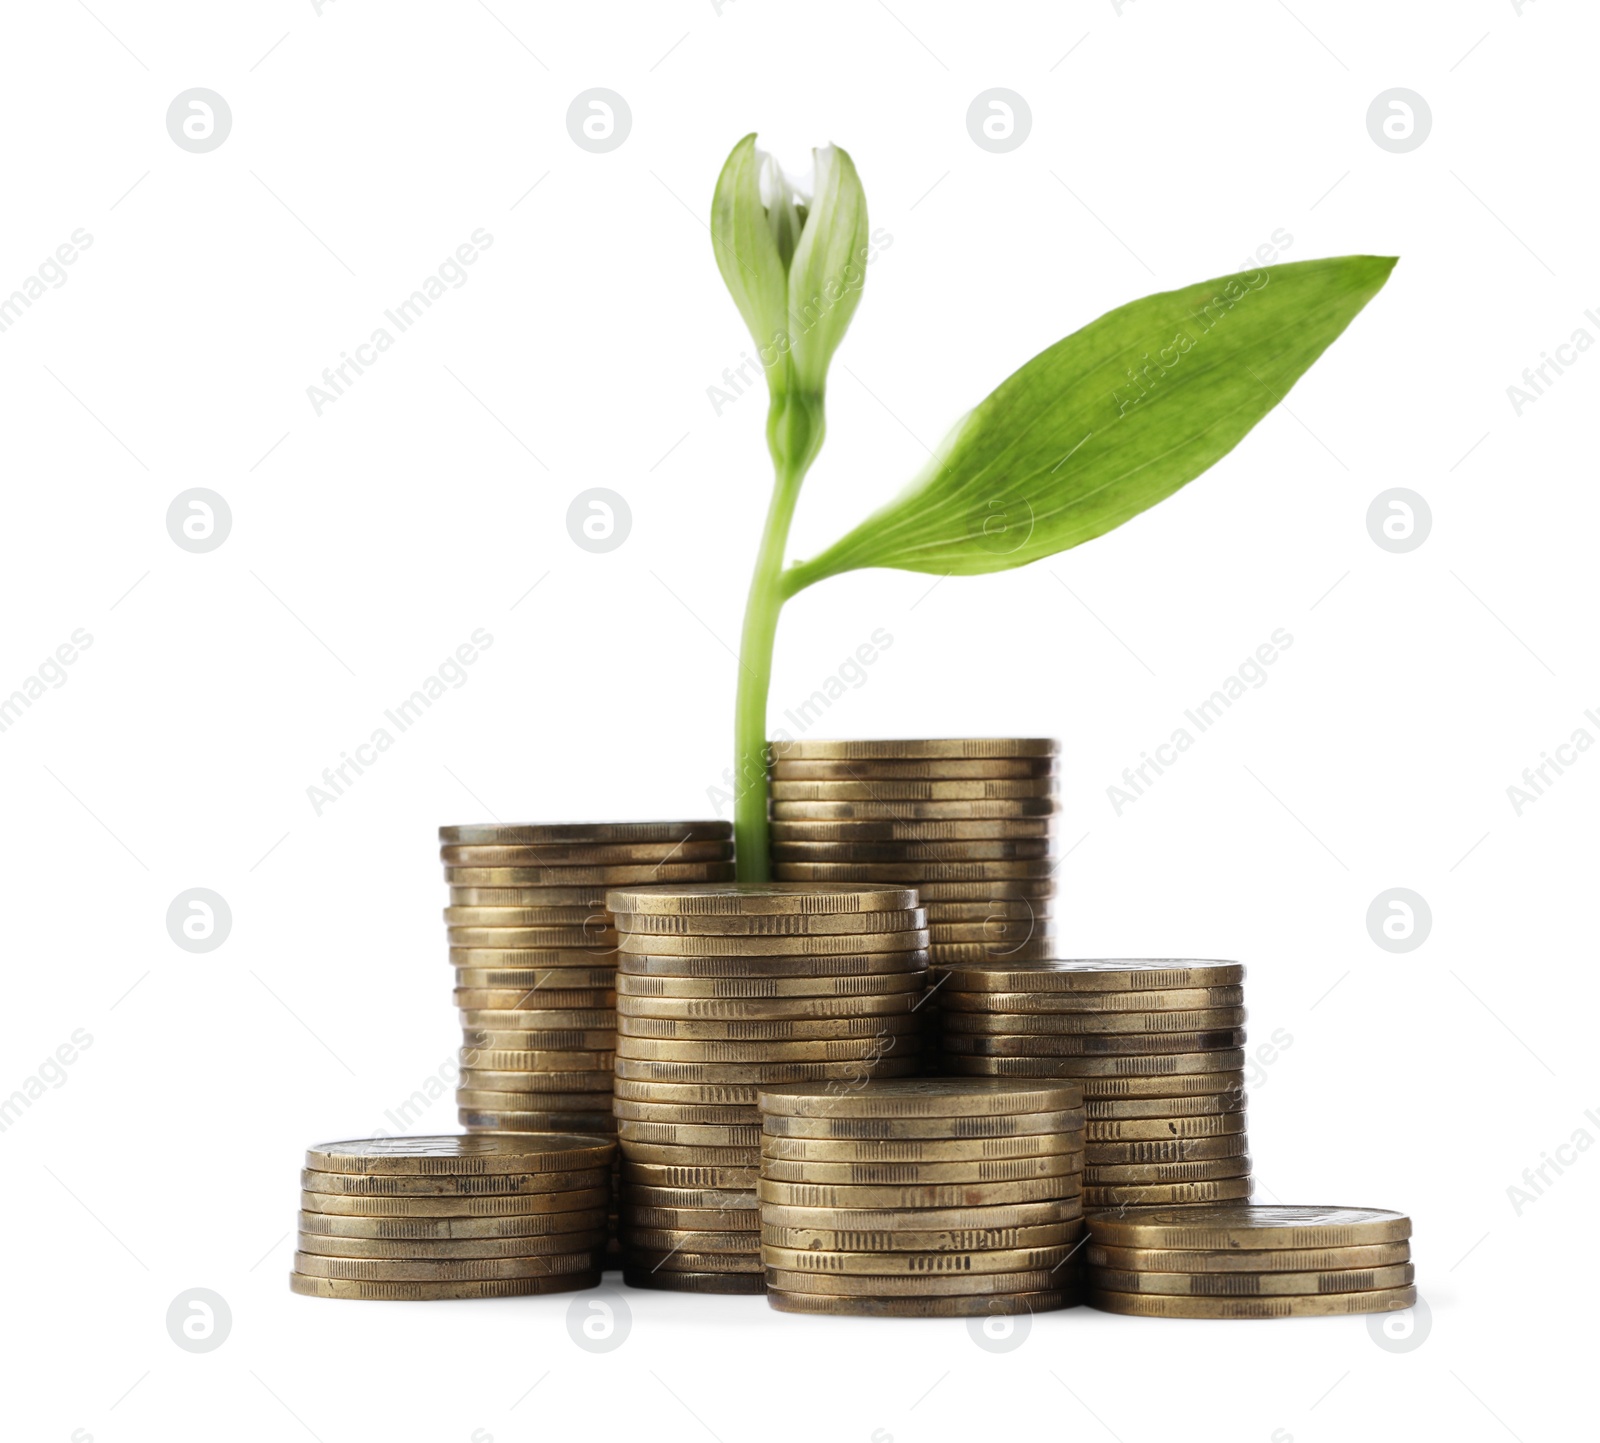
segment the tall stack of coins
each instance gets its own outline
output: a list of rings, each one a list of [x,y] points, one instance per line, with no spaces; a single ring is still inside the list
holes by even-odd
[[[1081,1091],[1074,1083],[932,1078],[872,1083],[855,1089],[806,1084],[761,1088],[761,1254],[771,1306],[787,1312],[884,1316],[981,1316],[1060,1308],[1079,1299],[1084,1114]]]
[[[1049,957],[1053,951],[1050,900],[1054,893],[1051,826],[1057,806],[1054,739],[974,738],[870,741],[790,741],[771,744],[772,846],[775,877],[791,881],[915,885],[927,912],[935,962]]]
[[[851,1088],[878,1077],[907,1075],[920,1067],[918,1007],[928,960],[926,923],[913,891],[907,888],[777,884],[612,890],[607,897],[619,934],[615,1107],[622,1159],[621,1242],[625,1280],[634,1286],[698,1292],[755,1293],[763,1290],[755,1189],[760,1159],[759,1085],[806,1081]]]
[[[459,1119],[470,1130],[612,1132],[611,1079],[615,1027],[616,931],[605,906],[606,889],[615,885],[718,881],[733,877],[731,823],[716,821],[454,826],[440,827],[441,853],[451,897],[445,916],[464,1029],[458,1096]]]
[[[966,1075],[1072,1078],[1083,1087],[1087,1120],[1084,1199],[1088,1210],[1247,1200],[1252,1189],[1245,1128],[1243,967],[1234,963],[1158,960],[1054,961],[990,962],[936,966],[932,982],[939,1002],[941,1070]]]
[[[1089,1277],[1092,1305],[1112,1312],[1142,1316],[1198,1318],[1268,1318],[1399,1311],[1413,1306],[1417,1299],[1410,1253],[1411,1220],[1401,1213],[1363,1208],[1235,1204],[1173,1209],[1138,1209],[1090,1218]]]
[[[322,1297],[389,1300],[496,1297],[566,1291],[598,1285],[606,1236],[614,1140],[550,1133],[534,1137],[479,1135],[376,1139],[329,1143],[309,1149],[303,1173],[298,1244],[290,1280],[293,1292]]]

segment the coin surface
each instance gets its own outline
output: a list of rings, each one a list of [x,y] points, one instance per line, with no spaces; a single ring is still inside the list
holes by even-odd
[[[440,826],[439,842],[450,845],[509,845],[654,843],[705,840],[732,842],[732,823],[718,820],[648,822],[597,822],[546,824],[484,824]]]
[[[509,1092],[525,1091],[530,1092],[546,1091],[571,1093],[589,1091],[609,1093],[610,1070],[604,1066],[555,1072],[547,1071],[498,1070],[463,1066],[458,1073],[459,1085],[468,1089]]]
[[[443,1241],[391,1240],[331,1236],[301,1231],[296,1246],[301,1253],[356,1259],[403,1261],[418,1260],[506,1259],[590,1252],[606,1243],[607,1230],[603,1216],[599,1224],[586,1230],[538,1236],[467,1239]]]
[[[609,1166],[615,1157],[615,1142],[594,1137],[554,1135],[538,1139],[447,1135],[361,1139],[322,1143],[307,1149],[305,1166],[319,1172],[427,1176],[503,1173],[568,1172],[587,1167]]]
[[[754,1106],[759,1090],[756,1083],[715,1083],[642,1081],[618,1076],[614,1080],[614,1094],[616,1098],[645,1103]]]
[[[1065,1308],[1080,1300],[1076,1290],[939,1297],[862,1297],[788,1292],[771,1286],[767,1290],[768,1304],[777,1311],[812,1315],[886,1317],[996,1317],[1031,1314]]]
[[[874,933],[770,936],[619,935],[618,949],[623,955],[640,953],[652,956],[731,956],[738,957],[855,955],[877,953],[911,953],[927,948],[931,937],[927,929]]]
[[[1027,778],[1053,775],[1056,765],[1054,754],[1039,757],[999,758],[927,758],[821,759],[780,758],[771,763],[769,771],[774,780],[799,780],[918,779],[941,780]]]
[[[768,1287],[794,1293],[818,1293],[846,1296],[920,1297],[1044,1291],[1062,1283],[1062,1275],[1049,1267],[996,1273],[971,1273],[932,1276],[898,1275],[861,1276],[839,1273],[823,1275],[767,1265],[765,1271]]]
[[[459,989],[514,991],[530,994],[531,1002],[537,1002],[537,994],[546,988],[588,990],[609,992],[615,989],[617,973],[614,963],[602,959],[600,964],[582,968],[537,968],[461,967],[456,969],[456,984]],[[554,1026],[599,1026],[601,1021],[592,1020],[584,1023],[550,1024]]]
[[[845,861],[836,862],[777,860],[773,867],[788,881],[899,881],[917,884],[930,883],[986,882],[990,880],[1049,880],[1056,864],[1043,860],[880,862]]]
[[[721,1274],[662,1270],[653,1272],[646,1267],[636,1267],[624,1265],[623,1280],[628,1287],[652,1290],[665,1290],[725,1294],[760,1294],[766,1291],[765,1282],[760,1273]]]
[[[744,915],[631,913],[616,915],[617,929],[632,934],[714,936],[802,936],[899,932],[925,928],[927,914],[920,908],[889,911],[838,913],[763,913]]]
[[[594,1269],[593,1247],[585,1247],[572,1253],[535,1255],[518,1258],[392,1259],[355,1258],[297,1251],[294,1257],[295,1273],[304,1277],[391,1282],[440,1282],[531,1278],[593,1273]]]
[[[1090,1122],[1141,1123],[1150,1121],[1159,1125],[1152,1133],[1129,1132],[1120,1135],[1129,1137],[1170,1135],[1160,1127],[1167,1122],[1242,1112],[1247,1104],[1242,1087],[1238,1092],[1230,1091],[1220,1093],[1175,1097],[1146,1098],[1142,1097],[1085,1099],[1085,1113]],[[1101,1133],[1105,1138],[1117,1137],[1118,1133]]]
[[[921,1066],[920,1058],[910,1055],[879,1055],[837,1062],[799,1062],[747,1064],[638,1059],[618,1054],[615,1065],[615,1078],[622,1079],[686,1083],[743,1083],[827,1080],[862,1081],[889,1076],[903,1076],[916,1072]]]
[[[941,1047],[948,1056],[1009,1057],[1111,1057],[1129,1059],[1140,1057],[1204,1052],[1216,1049],[1241,1047],[1246,1039],[1243,1029],[1220,1029],[1199,1033],[1151,1033],[1108,1035],[1007,1033],[982,1035],[945,1033]]]
[[[893,1014],[850,1017],[828,1016],[799,1019],[719,1019],[642,1017],[630,1014],[619,1016],[617,1038],[651,1038],[669,1040],[769,1041],[774,1042],[843,1040],[922,1032],[922,1019],[911,1015],[913,1008],[900,1008]]]
[[[813,914],[911,911],[919,906],[915,889],[842,884],[821,886],[730,882],[714,885],[659,887],[647,890],[612,888],[606,896],[608,908],[616,914],[735,915],[781,914]]]
[[[1245,1272],[1250,1273],[1271,1273],[1283,1271],[1334,1272],[1392,1266],[1410,1261],[1410,1246],[1408,1240],[1374,1245],[1327,1248],[1229,1249],[1186,1251],[1117,1247],[1092,1244],[1085,1249],[1086,1261],[1093,1266],[1147,1272],[1190,1273]]]
[[[909,987],[880,994],[849,994],[834,996],[764,999],[674,998],[670,997],[619,995],[617,1007],[618,1020],[699,1022],[727,1024],[795,1024],[881,1018],[904,1018],[917,1011],[922,998],[922,989]],[[908,984],[920,980],[910,976],[904,979]]]
[[[945,974],[943,968],[932,980],[938,982],[944,1011],[955,1013],[1057,1017],[1081,1013],[1102,1016],[1122,1013],[1153,1014],[1239,1007],[1243,1004],[1243,987],[1119,991],[1115,992],[1043,990],[1019,992],[972,988]],[[970,974],[971,967],[960,970]]]
[[[530,1108],[483,1107],[476,1101],[481,1094],[474,1091],[466,1094],[473,1101],[458,1107],[458,1121],[470,1130],[519,1133],[543,1133],[569,1126],[581,1116],[596,1119],[590,1125],[598,1129],[605,1114],[577,1114],[562,1112],[553,1113]]]
[[[1205,988],[1242,985],[1245,969],[1238,963],[1168,959],[1058,959],[1025,966],[1009,966],[1003,963],[981,964],[952,968],[951,984],[959,990],[1038,991],[1140,991]]]
[[[580,908],[586,915],[605,912],[606,887],[593,885],[575,886],[474,886],[456,885],[449,889],[449,903],[456,907],[510,907],[539,910],[554,908]]]
[[[907,1045],[906,1034],[881,1031],[863,1038],[793,1042],[751,1043],[720,1041],[678,1041],[618,1036],[617,1059],[741,1064],[809,1062],[841,1062],[880,1058],[896,1051],[905,1052]]]
[[[462,1008],[462,1020],[465,1028],[492,1031],[542,1031],[547,1019],[563,1018],[569,1020],[551,1025],[591,1026],[602,1025],[614,1019],[614,1013],[609,1007],[536,1009],[531,1006],[518,1009]]]
[[[554,872],[574,865],[586,867],[731,860],[729,844],[722,840],[678,840],[670,842],[642,843],[499,844],[443,844],[440,849],[441,861],[451,866],[497,866],[547,868]]]
[[[684,956],[629,953],[618,953],[619,975],[680,976],[691,978],[764,980],[768,978],[811,977],[923,974],[930,958],[926,951],[896,951],[842,955],[714,956]]]
[[[1002,1182],[1082,1175],[1084,1164],[1080,1153],[1072,1151],[1031,1157],[925,1162],[891,1161],[828,1161],[812,1159],[782,1159],[763,1153],[760,1160],[761,1174],[767,1180],[879,1186]]]
[[[1119,1216],[1107,1215],[1092,1221],[1090,1229],[1095,1245],[1204,1251],[1213,1250],[1285,1248],[1308,1249],[1374,1245],[1407,1240],[1411,1234],[1411,1219],[1405,1214],[1386,1210],[1348,1207],[1268,1204],[1236,1204],[1192,1209],[1147,1209]]]
[[[553,1031],[506,1031],[479,1029],[464,1029],[465,1048],[475,1051],[553,1052],[561,1051],[610,1052],[613,1048],[617,1034],[614,1028],[606,1031],[572,1029]]]
[[[1045,1247],[1070,1247],[1080,1239],[1085,1225],[1079,1220],[1026,1227],[1000,1227],[919,1231],[883,1229],[852,1231],[826,1228],[762,1226],[759,1234],[764,1245],[795,1250],[867,1254],[957,1252]]]
[[[1235,1134],[1189,1139],[1171,1138],[1107,1143],[1088,1141],[1084,1148],[1086,1162],[1095,1165],[1125,1165],[1143,1163],[1166,1163],[1235,1157],[1243,1155],[1247,1147],[1242,1126]]]
[[[764,1134],[760,1143],[764,1159],[822,1162],[889,1163],[929,1163],[1041,1157],[1083,1153],[1082,1132],[1047,1132],[995,1138],[851,1140],[797,1138]]]
[[[605,1186],[563,1192],[483,1197],[358,1197],[302,1191],[300,1205],[302,1212],[340,1214],[348,1216],[408,1218],[427,1217],[506,1217],[525,1214],[585,1210],[610,1204],[609,1180]]]
[[[1230,1100],[1242,1103],[1247,1095],[1241,1061],[1240,1066],[1224,1071],[1142,1077],[1095,1076],[1076,1079],[1083,1088],[1086,1108],[1091,1100],[1167,1099],[1175,1097],[1223,1096]]]
[[[810,739],[768,742],[771,761],[800,760],[898,760],[924,758],[937,759],[973,759],[1055,757],[1059,743],[1053,738],[941,738],[937,739],[841,740]]]
[[[760,1213],[762,1227],[806,1228],[828,1231],[902,1231],[985,1230],[998,1227],[1046,1226],[1078,1221],[1084,1216],[1081,1203],[1076,1197],[1044,1201],[964,1207],[846,1207],[780,1204],[763,1200]]]
[[[743,1258],[742,1269],[749,1270],[762,1253],[757,1230],[720,1230],[704,1228],[676,1229],[632,1225],[626,1229],[627,1257],[636,1258],[644,1254],[680,1254],[692,1270],[699,1266],[692,1261],[696,1254],[715,1253]]]
[[[760,1178],[755,1187],[761,1203],[783,1206],[834,1208],[845,1211],[856,1209],[948,1209],[992,1206],[1058,1199],[1075,1194],[1078,1184],[1074,1174],[1003,1182],[866,1186],[778,1181]]]
[[[1054,777],[1011,779],[775,779],[769,785],[773,803],[796,802],[874,801],[885,802],[933,802],[1032,799],[1053,797],[1058,789]]]
[[[893,820],[897,821],[979,819],[989,820],[1051,816],[1059,805],[1052,796],[1025,799],[926,801],[774,801],[771,806],[773,819],[804,821],[855,820]]]
[[[312,1277],[296,1273],[290,1275],[291,1291],[302,1295],[333,1298],[398,1301],[507,1297],[570,1291],[597,1287],[601,1279],[600,1271],[594,1271],[566,1275],[449,1282],[371,1281]]]
[[[1071,1110],[1082,1105],[1081,1091],[1074,1083],[1037,1083],[948,1078],[920,1078],[875,1082],[855,1092],[841,1095],[834,1089],[794,1085],[762,1088],[760,1102],[763,1113],[796,1117],[820,1117],[907,1118],[995,1116]]]
[[[625,1119],[618,1119],[618,1134],[624,1141],[678,1145],[751,1149],[760,1147],[760,1127],[754,1123],[736,1124],[657,1123]],[[638,1152],[636,1148],[627,1148],[628,1153]]]
[[[641,974],[625,969],[616,974],[618,1005],[637,1009],[642,999],[658,999],[672,1008],[682,1008],[689,998],[720,1005],[760,1003],[787,1005],[792,1000],[797,1008],[832,999],[856,997],[883,1001],[888,993],[921,993],[925,985],[925,968],[915,967],[884,972],[812,976],[683,977],[657,973]]]
[[[1085,1126],[1081,1110],[1068,1108],[1055,1111],[994,1115],[927,1117],[863,1117],[847,1115],[803,1117],[763,1113],[763,1126],[766,1136],[799,1139],[873,1140],[972,1139],[999,1138],[1027,1135],[1054,1135],[1078,1132]],[[847,1100],[855,1088],[840,1086],[841,1101]],[[946,1079],[916,1079],[938,1082]]]
[[[493,906],[464,906],[450,905],[443,909],[444,921],[449,925],[496,927],[537,927],[564,926],[611,927],[614,922],[602,906],[532,907],[511,905]]]
[[[302,1236],[315,1235],[344,1240],[384,1240],[407,1244],[473,1240],[533,1239],[589,1231],[605,1227],[607,1212],[605,1205],[591,1208],[493,1217],[377,1217],[301,1212],[298,1225]]]
[[[950,1071],[963,1074],[1006,1076],[1045,1076],[1081,1078],[1168,1078],[1173,1075],[1216,1073],[1241,1070],[1245,1062],[1243,1049],[1236,1047],[1209,1051],[1133,1056],[1017,1057],[947,1054],[945,1060]]]
[[[1085,1208],[1127,1210],[1176,1204],[1200,1204],[1248,1199],[1253,1189],[1253,1180],[1247,1175],[1237,1177],[1190,1182],[1086,1184],[1083,1190]]]
[[[1135,1294],[1091,1289],[1085,1297],[1090,1305],[1101,1310],[1133,1316],[1183,1318],[1271,1318],[1299,1316],[1320,1316],[1398,1311],[1413,1307],[1418,1299],[1415,1285],[1375,1291],[1325,1295],[1241,1298],[1178,1297],[1155,1294]]]
[[[1162,1183],[1196,1182],[1247,1177],[1252,1169],[1248,1154],[1241,1153],[1235,1156],[1165,1162],[1123,1163],[1101,1163],[1084,1161],[1086,1183],[1091,1186],[1104,1188],[1126,1184],[1144,1185]]]
[[[607,924],[603,926],[529,927],[494,927],[446,926],[447,939],[452,951],[467,949],[498,950],[575,950],[584,952],[607,951],[617,947],[620,935]],[[592,960],[579,965],[593,966]]]
[[[1119,1037],[1142,1034],[1177,1034],[1243,1027],[1247,1011],[1241,1007],[1147,1013],[1099,1013],[1079,1012],[1011,1014],[965,1011],[945,1011],[942,1027],[946,1035],[1006,1035]]]
[[[514,1051],[464,1046],[458,1052],[464,1081],[468,1073],[480,1079],[478,1086],[492,1087],[487,1074],[536,1073],[546,1076],[588,1071],[611,1072],[612,1053],[608,1051]]]
[[[1390,1266],[1352,1270],[1322,1271],[1189,1273],[1097,1268],[1091,1274],[1092,1285],[1098,1289],[1114,1292],[1203,1297],[1258,1297],[1351,1294],[1407,1287],[1414,1282],[1414,1268],[1409,1262]]]
[[[845,842],[788,841],[774,844],[772,854],[774,862],[874,863],[878,864],[936,862],[955,863],[1018,860],[1036,860],[1047,857],[1051,851],[1049,838],[1010,840],[971,840],[903,843],[855,841]]]
[[[455,1197],[500,1196],[567,1191],[577,1187],[592,1187],[604,1180],[605,1168],[597,1167],[579,1171],[420,1176],[412,1176],[388,1173],[367,1175],[303,1169],[300,1176],[301,1189],[320,1193],[382,1197]]]
[[[1049,839],[1055,830],[1053,816],[992,819],[975,818],[904,820],[773,820],[770,831],[775,845],[785,845],[790,842],[901,842],[912,843],[945,841]]]
[[[713,882],[731,880],[735,868],[731,861],[675,862],[641,865],[538,867],[490,867],[444,866],[445,882],[455,887],[552,887],[573,888],[582,886],[612,888],[632,884]]]
[[[662,1229],[680,1231],[702,1229],[715,1233],[743,1233],[759,1237],[759,1212],[753,1208],[676,1208],[625,1204],[620,1211],[620,1220],[625,1224],[643,1229]]]
[[[608,990],[546,987],[537,989],[486,989],[456,988],[452,994],[453,1004],[462,1010],[465,1025],[481,1025],[474,1019],[485,1014],[525,1014],[534,1010],[609,1010],[615,1004],[615,993]]]
[[[1043,1247],[901,1252],[859,1251],[822,1251],[787,1248],[763,1242],[759,1251],[765,1267],[822,1276],[835,1275],[875,1277],[977,1275],[1056,1269],[1068,1260],[1074,1249],[1069,1245],[1048,1245]]]

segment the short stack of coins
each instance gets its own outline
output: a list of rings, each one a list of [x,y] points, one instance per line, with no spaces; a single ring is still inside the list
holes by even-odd
[[[1088,1272],[1091,1304],[1106,1311],[1144,1317],[1219,1318],[1271,1318],[1389,1312],[1410,1308],[1418,1301],[1410,1252],[1411,1220],[1404,1214],[1376,1209],[1315,1206],[1221,1204],[1203,1207],[1135,1209],[1092,1216],[1089,1222]]]
[[[479,1134],[333,1142],[310,1148],[301,1178],[301,1210],[291,1289],[309,1296],[381,1300],[502,1297],[568,1291],[598,1285],[605,1246],[615,1143],[611,1138],[557,1134],[521,1136]]]
[[[1241,1201],[1252,1193],[1245,1124],[1243,966],[1226,962],[1120,959],[1100,961],[985,962],[936,966],[930,982],[940,1003],[940,1071],[966,1075],[1070,1078],[1082,1085],[1087,1119],[1084,1198],[1087,1210]]]
[[[1049,957],[1053,950],[1050,902],[1054,892],[1051,821],[1056,810],[1056,741],[1037,737],[865,741],[784,741],[770,744],[773,874],[782,880],[916,886],[928,915],[934,962]]]
[[[621,1157],[621,1247],[625,1281],[638,1287],[717,1293],[760,1293],[763,1289],[756,1193],[762,1132],[756,1096],[761,1085],[806,1081],[856,1088],[875,1078],[911,1075],[921,1067],[919,1006],[928,962],[926,925],[914,891],[901,887],[774,884],[612,890],[607,899],[619,933],[615,1106]]]
[[[761,1253],[770,1305],[785,1312],[913,1317],[989,1316],[1056,1309],[1080,1300],[1084,1113],[1081,1090],[1072,1082],[920,1077],[851,1087],[806,1084],[761,1088]]]

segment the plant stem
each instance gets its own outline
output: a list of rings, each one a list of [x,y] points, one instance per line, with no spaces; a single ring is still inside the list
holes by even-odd
[[[792,466],[778,471],[749,591],[741,641],[735,715],[735,838],[738,880],[762,883],[770,878],[767,761],[767,709],[774,641],[785,594],[782,573],[788,535],[805,468]]]

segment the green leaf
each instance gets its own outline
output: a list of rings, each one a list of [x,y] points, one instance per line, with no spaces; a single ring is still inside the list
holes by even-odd
[[[980,574],[1021,566],[1100,536],[1167,497],[1222,458],[1272,409],[1388,279],[1395,257],[1349,256],[1275,266],[1147,297],[1110,312],[1027,362],[956,425],[927,466],[905,491],[819,556],[788,570],[785,588],[788,595],[829,575],[864,567],[891,567],[944,574]]]

